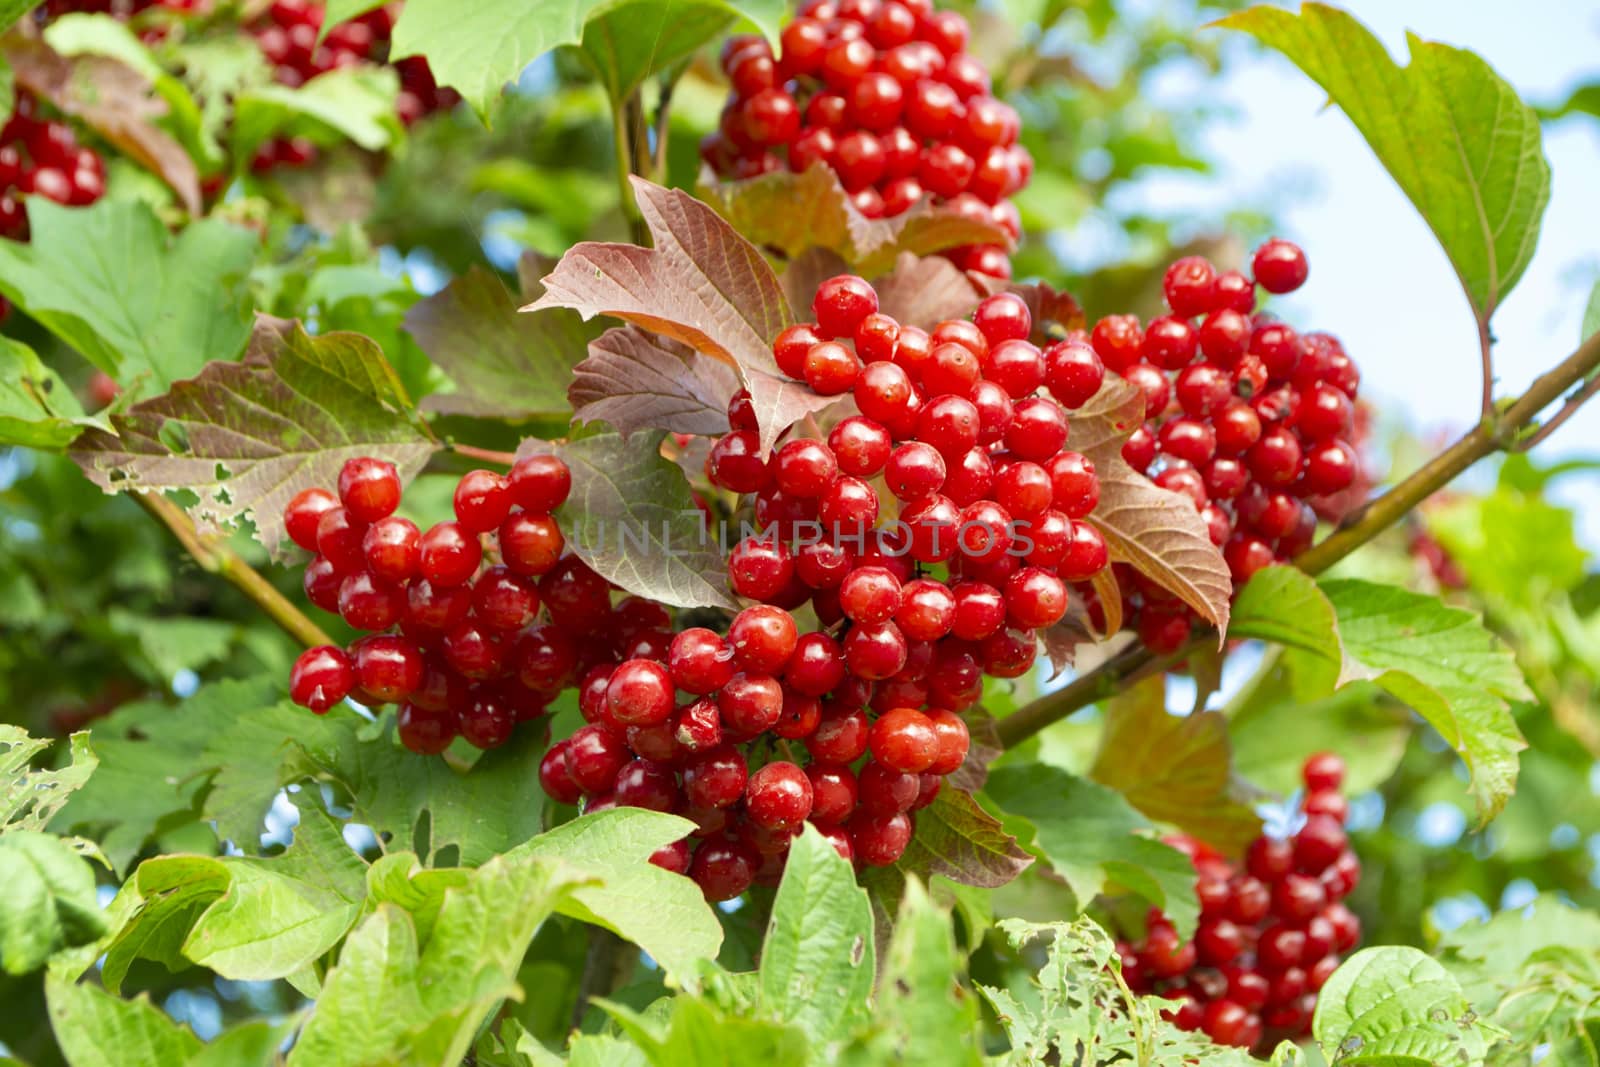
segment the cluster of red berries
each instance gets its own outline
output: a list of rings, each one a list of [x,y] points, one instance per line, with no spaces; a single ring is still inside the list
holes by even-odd
[[[63,122],[42,116],[36,97],[19,89],[11,117],[0,130],[0,238],[25,239],[29,231],[22,197],[31,194],[62,204],[81,206],[96,202],[105,192],[105,172],[103,160],[94,150],[79,144],[71,127]]]
[[[1170,841],[1190,854],[1198,874],[1199,923],[1193,941],[1183,942],[1161,912],[1152,912],[1142,942],[1118,942],[1123,975],[1131,989],[1181,1001],[1167,1017],[1185,1030],[1202,1030],[1218,1043],[1243,1047],[1268,1047],[1277,1041],[1308,1034],[1319,991],[1360,937],[1360,921],[1343,902],[1359,880],[1361,867],[1343,828],[1348,806],[1340,789],[1345,767],[1338,755],[1322,753],[1309,757],[1304,765],[1303,826],[1288,838],[1258,837],[1248,848],[1242,869],[1199,842],[1186,838]]]
[[[1144,391],[1146,423],[1127,440],[1121,453],[1133,468],[1151,476],[1157,485],[1189,497],[1205,520],[1214,543],[1221,547],[1236,586],[1264,567],[1290,559],[1312,543],[1319,513],[1336,520],[1362,473],[1353,440],[1359,372],[1335,336],[1320,332],[1304,334],[1256,309],[1256,285],[1273,294],[1290,293],[1305,282],[1309,269],[1303,250],[1288,241],[1273,238],[1254,252],[1251,277],[1237,271],[1219,272],[1202,257],[1185,257],[1172,264],[1164,277],[1164,295],[1171,312],[1142,324],[1135,315],[1112,315],[1097,321],[1088,338],[1107,368]],[[1160,653],[1176,650],[1187,640],[1194,615],[1168,591],[1127,568],[1117,568],[1126,617],[1146,646]]]
[[[1032,323],[1025,303],[1009,293],[984,300],[970,321],[944,322],[930,333],[879,314],[876,292],[861,278],[841,275],[818,287],[813,322],[788,328],[774,343],[777,366],[828,396],[851,392],[860,413],[841,420],[823,440],[792,437],[763,459],[750,399],[741,392],[729,406],[730,431],[715,442],[706,461],[711,484],[738,496],[743,535],[727,557],[730,586],[750,602],[722,635],[698,626],[675,635],[664,659],[638,659],[587,677],[579,701],[592,725],[552,749],[542,776],[551,795],[602,803],[670,804],[702,824],[702,841],[676,858],[715,900],[778,877],[790,838],[808,820],[858,865],[890,865],[902,854],[913,832],[912,813],[928,804],[966,757],[970,735],[960,713],[980,699],[984,674],[1015,678],[1033,666],[1039,629],[1056,623],[1067,609],[1067,582],[1084,582],[1107,565],[1107,545],[1085,518],[1099,498],[1093,464],[1066,449],[1066,406],[1079,406],[1098,389],[1103,372],[1092,350],[1079,342],[1041,351],[1027,341]],[[791,612],[810,602],[822,628],[802,634]],[[880,525],[879,477],[899,516]],[[618,726],[637,760],[625,767],[626,749],[605,754]],[[775,750],[782,755],[751,771],[752,757]],[[1047,383],[1058,399],[1033,395]]]
[[[319,45],[317,38],[325,18],[325,5],[311,0],[275,0],[250,30],[266,58],[274,65],[274,78],[278,83],[293,87],[329,70],[365,63],[385,63],[399,4],[391,3],[334,26]],[[395,106],[400,119],[408,125],[431,112],[452,108],[459,98],[454,90],[438,87],[424,58],[413,56],[393,62],[402,82]],[[316,157],[313,144],[303,137],[273,140],[261,146],[251,166],[258,172],[277,166],[304,166]]]
[[[393,464],[367,456],[348,461],[340,471],[337,496],[321,487],[303,490],[287,505],[284,517],[291,540],[316,554],[304,571],[304,589],[310,601],[366,634],[345,650],[325,645],[304,652],[291,669],[290,696],[319,714],[351,695],[363,704],[399,703],[398,731],[401,741],[416,753],[441,753],[458,735],[484,750],[506,743],[518,722],[539,718],[568,679],[578,654],[562,629],[604,606],[610,613],[609,585],[574,556],[563,556],[564,538],[550,512],[566,500],[571,473],[557,457],[542,455],[521,459],[507,476],[480,469],[462,476],[453,498],[456,518],[422,531],[410,520],[394,514],[401,500],[401,483]],[[565,671],[550,671],[550,647],[573,660]],[[551,623],[533,627],[543,605]]]
[[[972,218],[998,226],[1015,240],[1020,236],[1019,213],[1008,198],[1029,183],[1034,161],[1017,141],[1020,125],[1016,111],[990,95],[990,79],[982,64],[966,51],[970,28],[958,12],[934,11],[932,0],[807,0],[782,32],[778,57],[762,37],[732,37],[722,51],[721,64],[733,87],[718,129],[701,142],[702,159],[723,178],[749,178],[786,167],[798,173],[817,163],[833,168],[854,205],[868,218],[896,217],[927,197]],[[1010,260],[1000,245],[971,245],[945,252],[959,267],[1002,278],[1010,277]]]

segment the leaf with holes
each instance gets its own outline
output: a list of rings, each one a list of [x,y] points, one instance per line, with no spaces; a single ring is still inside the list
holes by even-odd
[[[560,307],[575,308],[586,319],[602,314],[622,318],[646,330],[667,336],[735,367],[752,397],[763,451],[770,450],[778,435],[797,419],[828,407],[836,398],[818,396],[803,384],[782,377],[773,357],[770,344],[793,319],[781,284],[759,251],[710,208],[685,193],[632,178],[633,189],[655,245],[648,249],[625,244],[586,242],[572,247],[543,281],[547,292],[523,311]]]
[[[1164,678],[1157,675],[1110,700],[1100,744],[1089,777],[1120,792],[1132,806],[1155,821],[1171,824],[1219,849],[1238,854],[1260,833],[1261,821],[1245,801],[1245,789],[1233,778],[1227,720],[1218,712],[1207,711],[1179,717],[1166,710]]]
[[[583,421],[605,421],[625,437],[643,429],[711,436],[729,431],[727,407],[740,385],[733,369],[678,342],[629,325],[609,330],[589,345],[589,356],[575,367],[567,395],[576,418]],[[538,314],[565,314],[557,310]]]
[[[1070,416],[1069,446],[1083,453],[1095,464],[1101,490],[1099,502],[1089,519],[1104,535],[1113,561],[1128,564],[1187,603],[1200,617],[1226,632],[1232,588],[1230,573],[1218,547],[1211,542],[1206,524],[1187,497],[1159,488],[1128,465],[1121,456],[1121,444],[1142,420],[1142,400],[1128,384],[1109,377],[1099,394]]]
[[[1375,36],[1349,14],[1323,4],[1306,3],[1299,13],[1260,6],[1222,19],[1217,25],[1244,31],[1292,60],[1342,108],[1433,231],[1452,263],[1486,337],[1491,315],[1520,278],[1535,250],[1543,211],[1550,194],[1550,167],[1542,151],[1539,117],[1485,61],[1471,52],[1408,35],[1411,64],[1400,68]]]
[[[518,297],[492,272],[476,264],[437,293],[415,303],[405,314],[404,327],[433,362],[450,375],[456,390],[427,396],[422,407],[433,412],[519,419],[567,411],[566,383],[596,333],[568,309],[552,309],[532,314],[518,314]]]
[[[297,323],[287,326],[261,319],[244,361],[209,364],[196,379],[177,383],[168,394],[138,404],[112,419],[116,434],[90,430],[74,444],[71,455],[106,492],[190,490],[200,497],[189,512],[204,529],[250,520],[269,551],[282,555],[290,551],[282,521],[282,509],[297,492],[311,486],[333,486],[346,459],[373,454],[395,463],[403,481],[411,480],[438,446],[413,421],[410,403],[396,375],[374,343],[358,334],[336,333],[311,338]]]
[[[661,434],[637,434],[627,440],[615,433],[602,433],[554,444],[530,438],[518,453],[553,452],[564,460],[572,473],[572,491],[558,513],[571,550],[598,573],[630,592],[679,607],[735,607],[727,588],[725,559],[692,496],[681,468],[660,454]]]
[[[30,764],[34,756],[50,746],[50,741],[32,738],[19,726],[0,723],[0,832],[12,830],[42,831],[76,791],[82,788],[99,765],[98,757],[89,746],[89,732],[73,733],[70,742],[70,764],[56,769],[31,769]]]
[[[28,244],[0,240],[0,292],[67,344],[118,381],[126,395],[134,399],[164,391],[176,381],[195,375],[208,360],[234,360],[244,347],[251,330],[245,281],[258,240],[251,232],[211,218],[192,223],[174,238],[148,205],[105,198],[88,208],[66,208],[36,197],[28,205],[32,239]]]
[[[785,170],[745,180],[721,183],[702,179],[700,194],[725,218],[757,245],[777,250],[790,259],[815,246],[838,253],[855,272],[868,276],[889,269],[900,254],[927,255],[960,246],[985,243],[1011,247],[1009,236],[993,221],[971,219],[948,207],[936,206],[927,198],[890,219],[869,219],[855,207],[832,169],[819,163],[798,174]]]
[[[178,141],[154,124],[154,119],[166,114],[169,106],[155,95],[150,80],[121,61],[102,55],[87,54],[66,59],[41,40],[14,36],[0,50],[12,67],[17,85],[52,103],[64,113],[82,121],[121,152],[154,173],[170,186],[190,213],[199,214],[201,205],[198,174],[193,160]]]

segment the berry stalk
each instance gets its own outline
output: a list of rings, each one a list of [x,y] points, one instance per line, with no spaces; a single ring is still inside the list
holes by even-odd
[[[1440,490],[1477,462],[1494,453],[1512,448],[1541,411],[1600,368],[1600,336],[1597,332],[1558,365],[1534,381],[1526,391],[1497,415],[1489,416],[1415,472],[1347,518],[1340,529],[1293,559],[1294,566],[1312,575],[1323,572],[1398,522],[1424,500]],[[1064,687],[1039,698],[999,722],[999,738],[1004,748],[1011,748],[1079,710],[1121,690],[1127,684],[1181,661],[1188,650],[1214,639],[1214,631],[1202,631],[1178,652],[1160,658],[1142,646],[1133,646]],[[1564,420],[1578,404],[1592,397],[1594,390],[1584,388],[1547,425],[1534,433],[1535,439]]]

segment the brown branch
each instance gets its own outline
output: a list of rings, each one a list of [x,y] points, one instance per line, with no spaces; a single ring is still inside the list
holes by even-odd
[[[512,466],[517,461],[514,453],[485,449],[474,446],[458,443],[449,443],[448,448],[453,452],[462,456],[490,463],[508,467]]]
[[[1519,441],[1516,447],[1518,451],[1526,451],[1536,446],[1551,434],[1600,390],[1600,373],[1591,376],[1582,388],[1572,393],[1562,407],[1533,433]]]
[[[220,539],[202,535],[184,511],[165,497],[154,491],[130,494],[144,509],[165,525],[183,547],[205,571],[224,578],[251,599],[287,634],[306,647],[334,644],[332,638]]]
[[[1476,427],[1395,486],[1348,517],[1335,532],[1294,559],[1293,564],[1310,575],[1324,571],[1402,519],[1418,505],[1488,454],[1518,446],[1519,436],[1545,408],[1600,367],[1600,334],[1594,335],[1552,370],[1539,377],[1520,398],[1480,421]],[[1122,690],[1129,683],[1180,662],[1189,649],[1217,639],[1214,630],[1197,634],[1185,650],[1159,659],[1143,647],[1133,646],[1059,690],[1043,695],[998,723],[1002,746],[1010,748],[1079,710]],[[1599,374],[1527,441],[1539,440],[1599,389]]]

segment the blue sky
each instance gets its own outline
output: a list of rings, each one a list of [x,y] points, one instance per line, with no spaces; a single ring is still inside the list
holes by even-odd
[[[1239,55],[1221,79],[1202,83],[1191,69],[1163,81],[1159,93],[1199,92],[1236,112],[1207,126],[1204,143],[1222,166],[1210,177],[1164,176],[1143,182],[1130,194],[1166,212],[1187,206],[1199,220],[1215,222],[1222,206],[1245,203],[1273,207],[1284,234],[1306,246],[1313,268],[1308,286],[1281,306],[1291,322],[1338,333],[1362,369],[1365,393],[1388,411],[1401,410],[1416,430],[1460,432],[1476,418],[1479,387],[1475,325],[1465,298],[1437,242],[1340,110],[1324,107],[1325,93],[1277,54]],[[1494,318],[1500,395],[1514,393],[1577,345],[1584,304],[1600,272],[1600,119],[1575,117],[1544,127],[1544,147],[1554,175],[1537,254],[1524,277]],[[1343,4],[1379,36],[1397,58],[1406,56],[1406,31],[1478,52],[1529,101],[1559,101],[1574,85],[1600,80],[1600,0],[1545,0],[1513,5],[1494,0],[1348,0]],[[1550,439],[1545,456],[1600,455],[1600,404],[1586,409]],[[1568,479],[1561,494],[1585,511],[1585,539],[1600,543],[1600,480],[1586,475]]]

